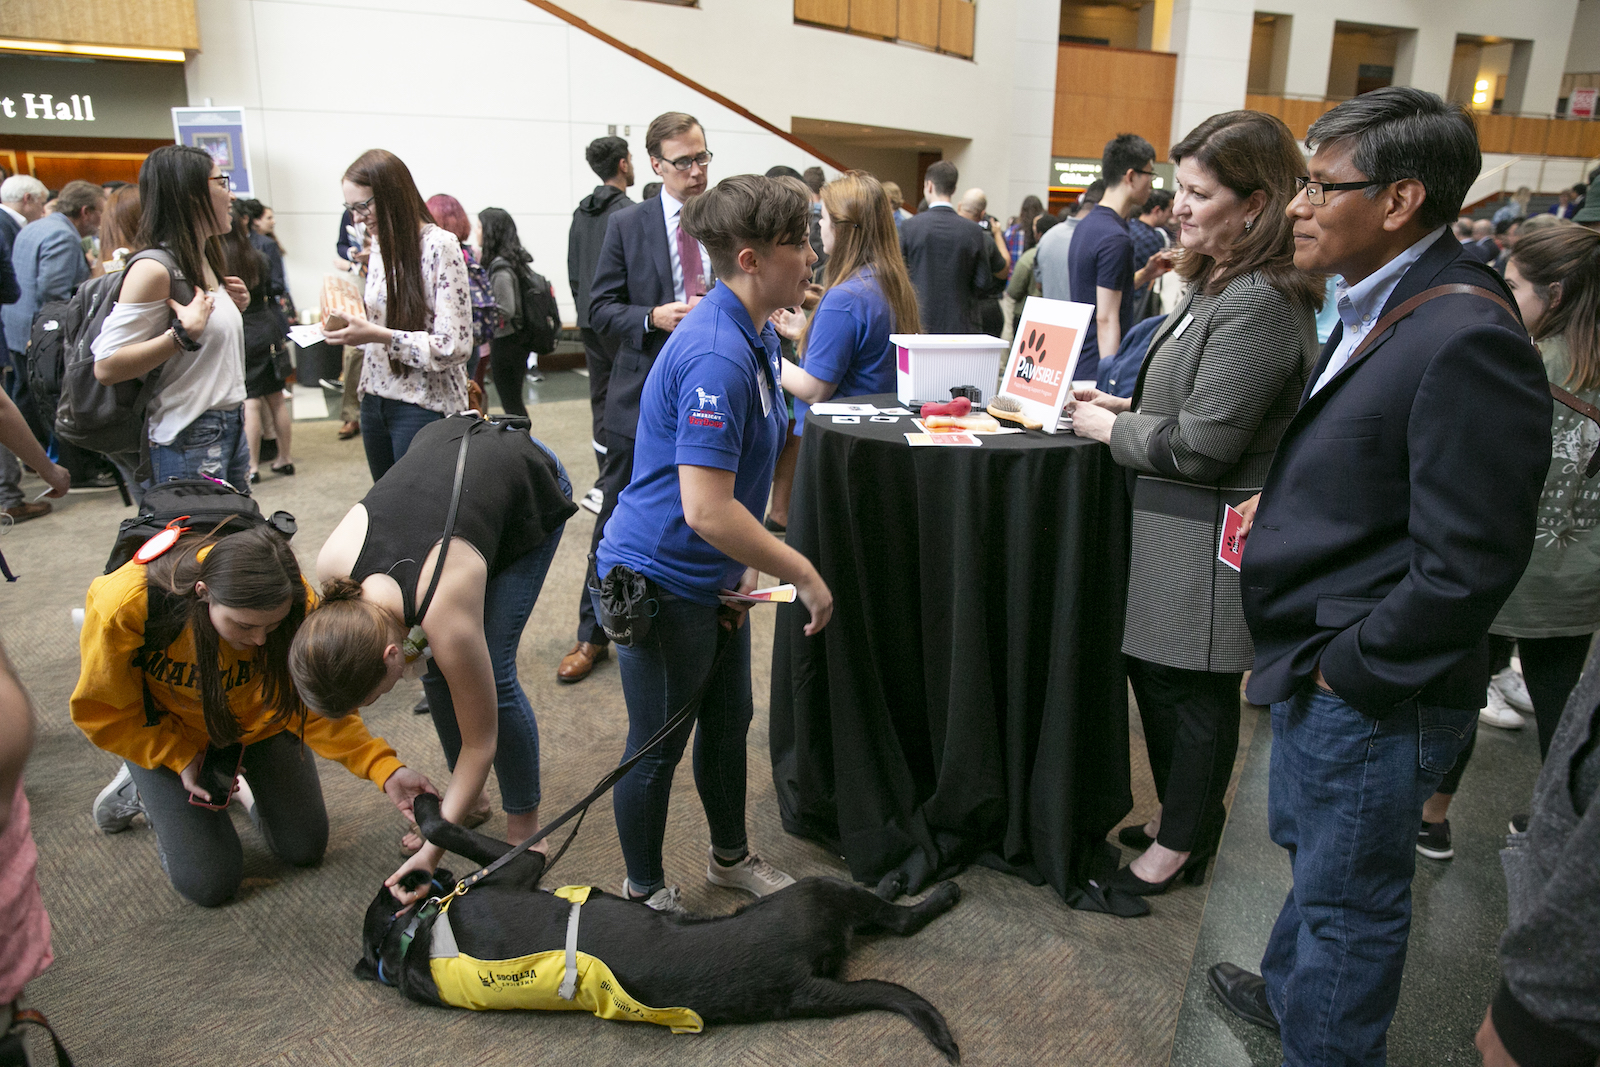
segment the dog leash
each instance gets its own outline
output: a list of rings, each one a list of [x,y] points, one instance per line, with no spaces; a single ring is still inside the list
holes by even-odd
[[[699,688],[689,701],[636,752],[606,775],[585,797],[551,822],[488,865],[460,880],[450,894],[438,899],[441,906],[454,898],[464,895],[474,886],[492,875],[574,817],[579,819],[557,852],[545,865],[545,873],[555,866],[572,842],[581,826],[582,819],[593,802],[606,793],[646,755],[678,730],[693,722],[719,668],[733,642],[735,629],[724,629],[719,626],[716,651],[711,666]]]

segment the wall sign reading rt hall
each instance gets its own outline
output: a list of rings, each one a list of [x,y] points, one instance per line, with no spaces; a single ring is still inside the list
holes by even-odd
[[[171,107],[188,105],[183,65],[176,63],[54,58],[0,54],[0,134],[63,137],[171,139]]]
[[[69,101],[55,101],[50,93],[22,93],[20,103],[9,96],[0,97],[0,110],[6,118],[17,118],[20,110],[26,112],[20,116],[28,120],[40,119],[45,120],[91,122],[95,121],[92,96],[85,94],[72,94]]]

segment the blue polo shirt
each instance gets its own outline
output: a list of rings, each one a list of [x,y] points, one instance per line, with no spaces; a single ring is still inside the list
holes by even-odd
[[[835,384],[834,400],[857,396],[891,393],[896,390],[896,352],[888,337],[894,330],[894,313],[869,266],[825,294],[811,321],[802,368],[813,377]],[[794,399],[795,436],[801,435],[808,406],[798,398]]]
[[[719,283],[680,321],[654,362],[641,395],[632,480],[619,497],[597,552],[597,569],[602,577],[620,562],[653,579],[666,591],[701,604],[716,606],[718,590],[736,587],[746,567],[704,541],[685,521],[678,475],[678,465],[702,466],[735,472],[734,499],[758,519],[763,516],[788,419],[779,392],[779,341],[773,326],[765,322],[758,332],[737,295]]]

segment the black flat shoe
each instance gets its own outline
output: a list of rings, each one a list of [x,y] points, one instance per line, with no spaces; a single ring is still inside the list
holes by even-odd
[[[1199,884],[1203,881],[1210,858],[1210,853],[1191,855],[1175,873],[1164,881],[1153,883],[1145,881],[1132,872],[1131,865],[1120,869],[1107,881],[1107,886],[1133,896],[1148,896],[1164,894],[1179,878],[1189,885]]]
[[[1241,1019],[1278,1034],[1280,1028],[1266,997],[1264,978],[1230,963],[1221,962],[1208,969],[1208,979],[1213,992],[1226,1008]]]
[[[1156,841],[1144,830],[1144,823],[1132,826],[1125,827],[1118,832],[1117,839],[1125,847],[1141,851],[1148,849]]]
[[[271,471],[275,474],[283,476],[295,476],[295,466],[292,462],[277,466],[270,467]]]
[[[250,472],[249,481],[252,484],[258,484],[261,480],[259,471]]]
[[[786,524],[779,524],[769,517],[764,520],[764,526],[766,530],[776,535],[782,535],[786,533]]]

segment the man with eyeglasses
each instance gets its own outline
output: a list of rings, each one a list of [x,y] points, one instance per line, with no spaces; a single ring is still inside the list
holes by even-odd
[[[607,450],[601,475],[602,504],[593,527],[591,556],[619,495],[631,479],[640,394],[654,359],[673,330],[715,283],[708,256],[701,244],[678,226],[682,204],[706,191],[712,153],[707,150],[704,129],[692,115],[670,111],[655,118],[647,128],[645,145],[652,170],[662,181],[661,195],[609,215],[590,291],[589,320],[591,328],[617,348],[606,397],[604,424]],[[595,617],[587,589],[581,589],[577,643],[558,665],[558,680],[571,683],[583,680],[609,653],[609,642]]]
[[[1268,816],[1271,839],[1287,851],[1293,880],[1256,975],[1227,962],[1210,968],[1212,990],[1239,1017],[1280,1032],[1286,1064],[1382,1065],[1405,962],[1421,809],[1474,730],[1490,674],[1485,634],[1530,559],[1539,497],[1550,461],[1551,403],[1544,372],[1500,276],[1469,258],[1449,228],[1482,164],[1473,121],[1461,108],[1414,88],[1391,87],[1364,94],[1331,110],[1309,128],[1310,172],[1290,206],[1298,269],[1337,276],[1338,318],[1259,495],[1240,508],[1251,516],[1240,579],[1244,611],[1256,648],[1246,697],[1273,710]]]

